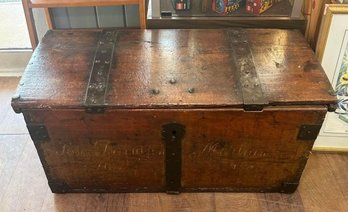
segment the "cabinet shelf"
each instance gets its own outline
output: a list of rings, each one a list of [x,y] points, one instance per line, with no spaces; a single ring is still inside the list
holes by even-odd
[[[152,7],[149,6],[147,24],[147,28],[210,28],[233,27],[248,27],[271,28],[276,28],[299,29],[304,31],[306,26],[306,22],[304,17],[301,12],[301,9],[303,4],[303,0],[292,0],[290,4],[290,0],[280,0],[267,10],[259,15],[248,13],[246,11],[246,4],[241,4],[237,10],[229,14],[220,14],[212,11],[211,0],[206,0],[208,2],[203,12],[202,5],[202,0],[191,0],[191,9],[188,11],[181,11],[175,10],[171,0],[151,0]],[[161,13],[165,11],[172,16],[162,16]]]

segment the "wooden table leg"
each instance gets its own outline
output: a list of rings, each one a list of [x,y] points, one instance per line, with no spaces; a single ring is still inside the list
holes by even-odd
[[[146,0],[139,0],[139,12],[140,24],[140,28],[142,29],[146,29],[146,13],[145,8],[146,10],[145,1]]]
[[[46,21],[48,28],[49,29],[53,29],[53,26],[51,17],[50,13],[49,8],[44,8]]]
[[[23,7],[27,24],[28,31],[29,33],[30,40],[32,47],[33,50],[37,47],[38,43],[38,38],[36,29],[33,15],[32,8],[29,7],[29,1],[31,0],[22,0]]]

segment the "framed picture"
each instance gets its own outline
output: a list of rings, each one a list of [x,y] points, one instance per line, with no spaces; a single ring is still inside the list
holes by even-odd
[[[335,113],[328,113],[323,125],[323,126],[314,146],[314,150],[337,151],[348,151],[348,5],[340,4],[330,4],[326,5],[318,40],[316,53],[334,89],[338,99],[338,108]]]

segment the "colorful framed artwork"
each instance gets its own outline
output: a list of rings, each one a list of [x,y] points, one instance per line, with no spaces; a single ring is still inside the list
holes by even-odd
[[[348,5],[342,4],[330,4],[326,6],[324,14],[321,28],[317,45],[317,49],[316,53],[334,89],[338,99],[337,109],[335,113],[328,113],[320,133],[314,145],[314,150],[335,151],[348,151]]]

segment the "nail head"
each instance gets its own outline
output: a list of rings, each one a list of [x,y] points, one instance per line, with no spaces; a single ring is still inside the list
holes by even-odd
[[[175,78],[171,78],[173,79],[170,79],[169,83],[170,81],[170,84],[175,84],[177,82]]]
[[[188,91],[190,93],[194,93],[195,92],[195,88],[189,88]]]

